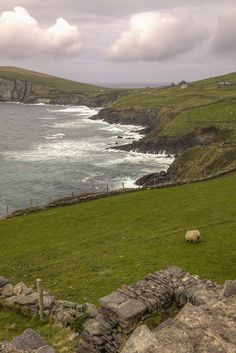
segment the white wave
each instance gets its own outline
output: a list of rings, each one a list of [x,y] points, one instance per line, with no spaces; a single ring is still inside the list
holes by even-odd
[[[50,160],[73,159],[78,160],[86,157],[86,161],[91,156],[91,152],[106,151],[104,142],[96,139],[84,140],[76,141],[60,140],[56,139],[54,142],[42,143],[38,145],[34,146],[33,150],[25,151],[17,151],[9,152],[9,151],[2,153],[6,158],[11,160],[30,161],[43,161]]]
[[[121,155],[121,157],[110,159],[106,161],[96,163],[96,166],[102,167],[106,167],[114,165],[127,164],[134,164],[138,165],[140,164],[144,166],[145,166],[146,162],[156,168],[157,164],[162,166],[163,169],[166,169],[174,160],[174,156],[170,156],[165,153],[166,152],[161,152],[157,154],[143,153],[132,151],[127,153],[121,150],[119,150],[109,149],[108,151],[112,152],[116,152]]]
[[[73,121],[63,122],[59,122],[55,123],[52,125],[48,125],[49,128],[63,129],[63,128],[67,129],[76,128],[80,128],[82,123],[81,120],[82,119],[77,119]]]
[[[124,177],[122,180],[122,182],[120,178],[116,181],[115,182],[113,188],[114,190],[121,189],[122,189],[124,185],[124,188],[138,188],[138,187],[135,183],[135,182],[137,179],[138,178]]]
[[[61,133],[57,133],[57,134],[45,136],[45,139],[51,140],[60,139],[66,136],[64,135],[66,134]]]
[[[47,109],[48,112],[59,113],[79,113],[79,115],[84,115],[90,117],[93,115],[95,115],[99,112],[100,108],[91,108],[84,106],[72,106],[68,107],[65,107],[61,109]]]
[[[56,117],[40,117],[36,119],[40,120],[58,120],[58,118]]]
[[[94,181],[94,178],[104,176],[104,173],[96,172],[91,173],[89,176],[88,176],[82,179],[82,182],[90,181],[88,180]]]

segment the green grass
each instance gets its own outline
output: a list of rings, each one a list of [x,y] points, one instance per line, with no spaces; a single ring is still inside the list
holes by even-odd
[[[236,221],[236,206],[235,202],[236,190],[236,173],[222,178],[206,182],[159,190],[150,190],[108,198],[74,206],[50,210],[28,216],[0,221],[0,240],[1,254],[0,261],[1,275],[9,276],[14,282],[22,280],[29,284],[34,283],[36,278],[41,277],[46,288],[50,289],[58,298],[70,299],[79,302],[87,301],[96,303],[98,298],[125,284],[135,282],[147,274],[169,265],[178,265],[189,271],[222,283],[227,279],[236,278],[236,235],[235,231]],[[202,243],[195,245],[186,243],[184,239],[185,230],[199,228],[202,234]]]
[[[68,339],[71,333],[70,331],[49,323],[44,323],[40,322],[37,318],[33,318],[26,316],[19,312],[15,310],[10,310],[0,306],[0,342],[5,341],[9,342],[15,337],[22,334],[26,328],[31,328],[37,331],[51,346],[55,348],[57,353],[73,353],[78,342],[70,342]]]
[[[210,175],[218,174],[220,172],[230,170],[236,168],[236,150],[235,146],[227,145],[222,146],[214,145],[199,147],[195,147],[191,149],[188,149],[181,154],[174,163],[171,169],[177,171],[175,172],[174,179],[186,179],[201,178]],[[178,165],[178,169],[176,169],[176,162]]]

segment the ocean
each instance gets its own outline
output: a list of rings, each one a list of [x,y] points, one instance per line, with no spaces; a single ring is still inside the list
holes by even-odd
[[[164,153],[156,154],[142,154],[134,151],[130,152],[112,149],[116,146],[129,143],[142,138],[140,131],[143,127],[118,125],[111,125],[103,121],[88,119],[98,113],[99,109],[92,109],[82,106],[78,107],[39,105],[27,105],[12,103],[0,103],[0,218],[6,217],[7,207],[9,212],[32,205],[46,204],[50,200],[77,193],[101,191],[106,189],[108,184],[110,190],[121,188],[123,182],[125,187],[135,187],[134,181],[146,174],[167,169],[174,159]]]

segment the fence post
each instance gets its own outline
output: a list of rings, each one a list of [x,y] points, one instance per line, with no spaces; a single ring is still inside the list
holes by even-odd
[[[44,307],[43,294],[42,281],[41,279],[37,279],[36,281],[37,285],[37,289],[39,298],[38,301],[39,299],[39,312],[40,320],[43,321],[44,319]]]
[[[73,193],[72,191],[71,196],[74,197],[74,192]]]
[[[49,201],[51,204],[52,200],[52,197],[50,195],[49,197]]]
[[[6,209],[6,213],[8,217],[9,214],[9,205],[7,204]]]
[[[29,199],[29,204],[31,208],[32,206],[32,199]]]
[[[107,184],[107,196],[109,193],[109,186]]]
[[[124,188],[124,182],[122,182],[122,187],[124,191],[125,186]]]

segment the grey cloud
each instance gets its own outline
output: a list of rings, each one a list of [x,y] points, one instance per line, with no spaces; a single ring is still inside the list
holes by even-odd
[[[147,11],[157,11],[161,10],[186,7],[189,8],[204,6],[208,4],[212,4],[212,6],[218,5],[222,5],[222,0],[144,0],[68,0],[22,0],[1,0],[0,5],[0,11],[8,10],[14,6],[23,6],[32,11],[34,16],[38,16],[43,21],[48,21],[49,18],[57,17],[60,12],[60,16],[67,17],[69,20],[74,19],[82,18],[85,16],[87,20],[93,20],[95,14],[97,22],[99,18],[103,21],[105,17],[115,18],[128,17],[136,13]],[[227,2],[233,4],[234,0],[228,0]]]
[[[207,28],[196,23],[186,12],[182,14],[178,13],[169,13],[161,14],[157,12],[148,12],[132,16],[129,23],[129,29],[121,34],[120,38],[113,45],[108,52],[108,57],[114,61],[137,61],[141,60],[154,61],[164,61],[189,51],[196,47],[201,42],[208,37],[209,33]]]
[[[56,23],[49,27],[45,28],[40,27],[36,19],[32,17],[26,9],[22,7],[16,7],[11,11],[6,11],[1,13],[0,18],[0,48],[1,56],[14,57],[18,58],[39,55],[77,56],[80,51],[82,44],[79,31],[77,26],[71,25],[61,17],[56,20]]]
[[[213,50],[218,53],[232,52],[236,52],[236,42],[235,38],[236,34],[236,7],[234,8],[225,10],[221,15],[219,18],[217,29],[213,40]]]

